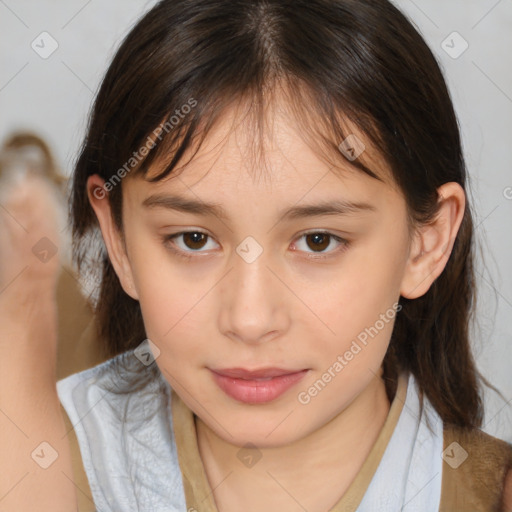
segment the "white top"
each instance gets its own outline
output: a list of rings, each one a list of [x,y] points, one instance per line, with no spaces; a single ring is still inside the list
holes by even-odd
[[[157,512],[187,512],[183,484],[172,425],[170,387],[153,362],[154,378],[149,378],[141,391],[122,393],[112,391],[113,386],[129,388],[131,376],[145,374],[150,377],[151,367],[147,367],[130,351],[92,368],[65,378],[57,383],[59,398],[75,428],[84,466],[96,507],[102,512],[146,511]],[[397,424],[380,463],[359,507],[356,512],[398,512],[433,512],[439,509],[441,489],[443,438],[443,422],[426,397],[424,397],[424,413],[419,419],[419,397],[414,377],[410,374],[408,378],[407,396]],[[122,360],[128,363],[129,369],[119,372],[116,365]],[[427,417],[433,431],[427,428]]]

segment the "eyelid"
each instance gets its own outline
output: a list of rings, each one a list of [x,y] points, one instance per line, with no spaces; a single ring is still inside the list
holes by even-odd
[[[317,229],[313,229],[301,233],[293,240],[299,240],[306,236],[310,234],[322,234],[330,236],[332,240],[333,239],[337,241],[341,245],[336,248],[327,252],[319,252],[317,253],[313,251],[311,252],[305,251],[305,254],[307,254],[306,258],[313,259],[325,259],[329,258],[334,257],[345,250],[350,245],[350,241],[328,230]]]
[[[209,233],[200,229],[189,229],[168,235],[164,235],[163,240],[165,244],[171,251],[188,259],[194,258],[197,253],[201,257],[202,253],[207,252],[200,250],[193,251],[191,250],[187,251],[179,248],[176,248],[172,242],[173,239],[185,234],[196,233],[200,233],[206,236],[208,240],[216,240]]]

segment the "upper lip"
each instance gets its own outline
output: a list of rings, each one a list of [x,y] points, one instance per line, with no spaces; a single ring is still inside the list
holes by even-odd
[[[211,370],[216,373],[224,376],[248,380],[260,378],[270,378],[297,373],[304,370],[303,369],[299,370],[276,368],[265,368],[254,370],[249,370],[242,368],[213,369]]]

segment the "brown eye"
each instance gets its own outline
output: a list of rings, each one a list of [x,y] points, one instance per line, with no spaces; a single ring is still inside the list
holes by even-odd
[[[205,234],[200,232],[188,232],[182,234],[183,238],[183,241],[187,248],[195,250],[201,249],[203,248],[208,237],[209,236]]]
[[[165,246],[174,253],[187,259],[200,256],[208,256],[208,252],[201,250],[205,248],[208,249],[213,248],[208,246],[208,242],[216,244],[213,238],[206,233],[199,231],[188,231],[178,233],[171,235],[165,235],[162,239]],[[305,241],[305,247],[299,248],[299,252],[303,252],[307,254],[309,258],[327,258],[341,252],[349,246],[349,241],[328,232],[317,232],[306,233],[299,237],[300,242]],[[296,242],[294,246],[302,245]],[[331,247],[333,241],[335,246]]]
[[[349,244],[348,240],[347,240],[328,232],[320,232],[316,231],[302,234],[293,245],[301,252],[305,252],[309,258],[325,258],[333,256],[347,248]]]
[[[171,235],[167,235],[163,236],[162,240],[165,246],[176,255],[181,256],[186,259],[190,259],[194,257],[207,256],[206,251],[201,249],[212,249],[211,244],[208,248],[208,243],[214,243],[213,238],[206,233],[199,231],[188,231],[186,232],[182,232]]]
[[[314,233],[305,235],[308,246],[312,249],[316,251],[317,250],[322,251],[326,249],[329,245],[331,236],[325,233]]]

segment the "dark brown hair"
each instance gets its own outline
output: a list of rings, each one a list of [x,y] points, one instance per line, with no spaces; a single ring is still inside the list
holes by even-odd
[[[438,204],[437,188],[447,182],[457,182],[466,190],[466,172],[457,120],[443,75],[433,54],[411,22],[387,0],[161,0],[135,26],[122,43],[103,80],[91,114],[87,133],[73,176],[72,211],[75,258],[82,272],[98,272],[99,293],[97,303],[100,333],[112,355],[134,348],[146,337],[139,304],[124,293],[106,253],[86,190],[87,177],[96,173],[114,185],[109,192],[114,219],[122,232],[122,186],[112,181],[119,169],[145,176],[152,163],[160,165],[162,172],[150,181],[159,180],[176,170],[186,151],[199,148],[203,139],[229,105],[245,102],[255,123],[255,134],[261,133],[266,108],[275,90],[288,91],[288,98],[306,136],[334,159],[345,159],[337,147],[348,134],[342,116],[354,123],[386,159],[405,198],[411,224],[428,223],[436,216]],[[384,360],[384,375],[389,397],[393,397],[398,371],[406,370],[415,375],[422,395],[426,395],[445,422],[466,427],[481,426],[483,414],[479,379],[488,384],[476,369],[470,347],[468,329],[475,298],[473,266],[473,224],[469,203],[445,270],[425,295],[412,301],[402,298],[389,349]],[[378,180],[379,173],[364,163],[364,154],[350,164]],[[126,165],[151,138],[152,148],[144,158]],[[197,104],[184,115],[179,115],[192,98]],[[171,129],[161,132],[162,121],[169,123],[175,116]]]

